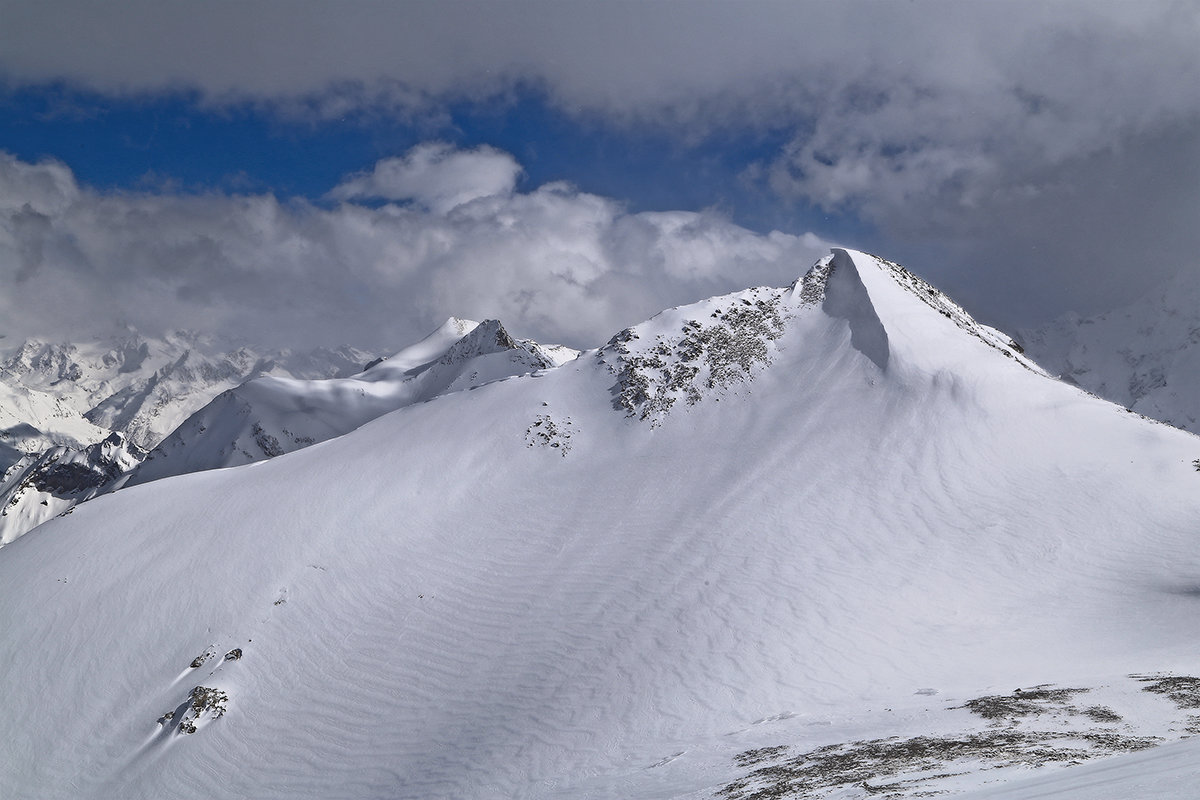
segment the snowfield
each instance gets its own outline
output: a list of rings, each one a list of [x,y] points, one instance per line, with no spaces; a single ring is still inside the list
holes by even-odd
[[[863,253],[838,250],[788,289],[754,289],[667,311],[569,362],[410,404],[338,437],[256,464],[169,477],[94,499],[0,550],[1,796],[19,798],[716,798],[913,796],[943,789],[974,798],[1194,797],[1196,740],[1172,743],[1200,730],[1200,485],[1198,440],[1049,378],[1003,334],[975,323],[957,305],[901,268]]]

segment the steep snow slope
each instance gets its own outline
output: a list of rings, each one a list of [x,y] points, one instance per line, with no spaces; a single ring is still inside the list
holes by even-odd
[[[127,479],[128,486],[188,472],[245,464],[281,455],[348,432],[385,413],[450,392],[478,386],[489,381],[552,367],[578,354],[573,350],[557,346],[548,348],[531,341],[513,339],[498,321],[474,322],[452,318],[420,342],[350,378],[310,381],[271,377],[258,378],[223,393],[177,428]]]
[[[974,712],[950,707],[1020,686],[1116,686],[1127,673],[1192,669],[1200,652],[1197,441],[1191,435],[1138,417],[1044,376],[1006,342],[906,272],[864,254],[841,251],[789,290],[756,289],[665,312],[568,364],[399,409],[344,436],[255,466],[180,476],[98,498],[7,548],[0,562],[2,740],[0,795],[21,797],[620,798],[750,796],[745,774],[786,747],[815,748],[867,731],[943,731]],[[1021,708],[1053,693],[1043,689],[977,704]],[[996,776],[976,757],[956,787]],[[826,796],[867,797],[862,779],[827,790]]]
[[[1038,329],[1021,333],[1032,357],[1052,371],[1098,395],[1143,414],[1195,432],[1200,420],[1200,292],[1193,277],[1181,275],[1123,308],[1088,318],[1070,315]]]

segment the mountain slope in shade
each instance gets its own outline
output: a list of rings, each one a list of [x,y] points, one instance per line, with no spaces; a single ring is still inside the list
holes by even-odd
[[[1182,274],[1125,307],[1084,319],[1072,314],[1035,330],[1021,332],[1032,357],[1056,374],[1102,397],[1150,417],[1187,430],[1200,431],[1200,290],[1191,276]]]
[[[69,512],[75,505],[108,490],[119,477],[135,467],[146,454],[127,442],[121,434],[113,432],[101,442],[77,449],[64,446],[51,448],[39,454],[22,456],[0,479],[0,546],[7,545],[25,533],[57,515]]]
[[[385,413],[447,393],[472,388],[494,380],[550,368],[577,355],[576,351],[557,346],[546,347],[531,341],[513,339],[496,319],[480,323],[452,318],[420,342],[374,364],[360,374],[346,378],[310,381],[271,377],[257,378],[223,393],[191,417],[157,447],[124,483],[129,486],[183,473],[251,463],[306,447],[348,432]]]
[[[1130,738],[1080,691],[1145,708],[1148,721],[1171,703],[1129,674],[1191,670],[1200,652],[1197,443],[1190,434],[1149,422],[1042,374],[1003,338],[903,269],[861,253],[838,251],[789,289],[755,289],[668,311],[563,365],[408,406],[333,440],[256,465],[180,476],[100,497],[7,547],[0,558],[0,618],[13,621],[3,639],[0,795],[57,798],[253,796],[343,798],[750,798],[757,764],[871,735],[942,736],[959,724],[988,736],[997,707],[1052,736],[1076,710],[1109,736],[1078,740],[1080,759]],[[978,760],[935,772],[962,790],[1030,768],[1023,761],[992,771]],[[826,797],[868,797],[874,774],[821,790]],[[929,789],[927,782],[898,785],[900,797]]]

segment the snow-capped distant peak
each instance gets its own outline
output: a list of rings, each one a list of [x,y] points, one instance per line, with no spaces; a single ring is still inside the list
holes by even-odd
[[[404,373],[426,365],[443,356],[447,349],[475,329],[481,323],[452,316],[435,330],[418,342],[388,357],[371,364],[366,371],[378,375],[385,373]]]
[[[498,320],[485,320],[449,348],[439,360],[439,364],[448,365],[490,354],[514,351],[528,357],[530,365],[536,368],[546,368],[556,366],[561,362],[546,348],[531,340],[520,340],[513,338]],[[554,349],[559,352],[567,349],[559,346]]]
[[[1195,270],[1183,272],[1122,307],[1084,318],[1072,313],[1039,328],[1020,332],[1031,354],[1049,370],[1099,396],[1143,414],[1193,432],[1200,431],[1200,289]]]
[[[145,454],[118,432],[112,432],[103,441],[78,449],[65,446],[54,447],[38,455],[25,456],[0,476],[0,546],[6,545],[43,522],[70,510],[73,506],[102,492],[121,475],[136,466]]]

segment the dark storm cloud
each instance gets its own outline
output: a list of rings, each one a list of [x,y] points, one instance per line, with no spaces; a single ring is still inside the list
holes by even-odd
[[[976,299],[973,307],[1001,324],[1112,301],[1141,288],[1148,276],[1130,254],[1143,251],[1156,264],[1196,264],[1193,224],[1171,224],[1196,210],[1196,186],[1162,168],[1172,162],[1187,176],[1200,126],[1200,6],[1193,2],[747,2],[638,3],[612,2],[429,3],[227,2],[22,3],[0,0],[0,76],[14,85],[62,78],[116,93],[194,86],[212,103],[250,99],[289,113],[333,118],[365,109],[436,115],[446,99],[500,95],[520,80],[541,87],[560,108],[615,126],[655,126],[685,145],[727,128],[792,131],[781,152],[746,166],[745,180],[776,196],[852,212],[879,226],[878,248],[929,261],[912,265]],[[336,197],[388,196],[389,175],[402,165],[390,162],[335,189]],[[1014,289],[1014,274],[1043,295],[1031,304]],[[403,188],[417,203],[420,188]]]

